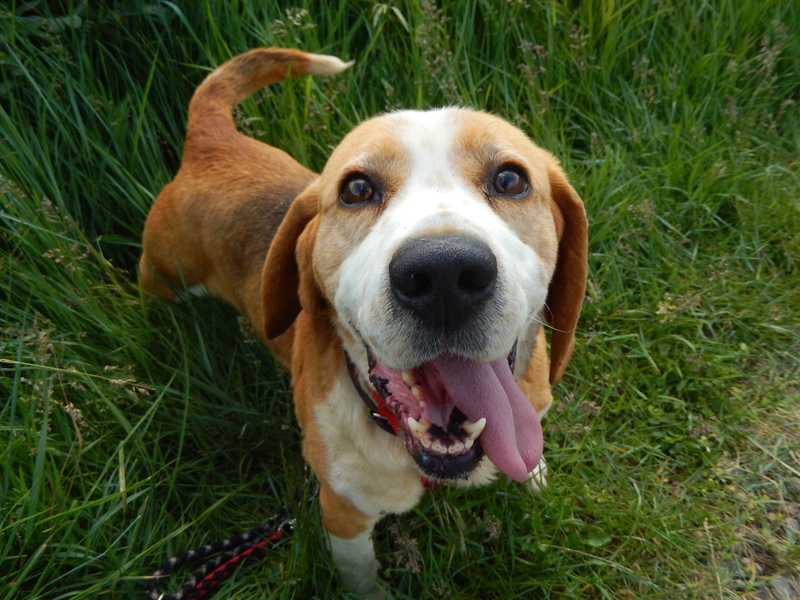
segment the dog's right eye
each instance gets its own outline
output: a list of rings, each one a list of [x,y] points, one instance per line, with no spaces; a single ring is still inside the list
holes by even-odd
[[[343,204],[352,206],[353,205],[365,204],[377,199],[378,195],[375,187],[369,179],[361,175],[357,175],[350,178],[345,182],[340,193],[339,199]]]

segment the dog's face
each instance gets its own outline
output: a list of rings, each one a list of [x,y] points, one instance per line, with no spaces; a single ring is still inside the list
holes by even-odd
[[[509,123],[487,114],[461,109],[434,111],[393,113],[365,122],[350,133],[334,151],[320,177],[294,202],[299,208],[279,234],[295,238],[300,305],[313,316],[328,307],[347,353],[397,416],[409,454],[426,475],[441,479],[467,478],[485,454],[502,472],[521,480],[537,465],[543,449],[538,415],[513,379],[514,364],[526,367],[546,303],[553,303],[547,316],[569,339],[561,340],[561,356],[553,356],[551,379],[558,379],[572,349],[571,333],[581,304],[585,276],[585,221],[581,201],[566,181],[556,160]],[[264,299],[268,322],[286,320],[272,297]],[[582,253],[583,273],[565,262]],[[272,250],[264,272],[276,268]],[[554,297],[551,282],[564,288]],[[557,268],[567,276],[554,278]]]

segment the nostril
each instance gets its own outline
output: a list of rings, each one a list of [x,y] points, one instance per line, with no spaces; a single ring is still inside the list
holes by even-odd
[[[400,293],[410,298],[423,296],[429,293],[432,288],[432,283],[430,277],[424,273],[415,272],[403,273],[396,273],[391,278],[394,289]]]
[[[494,283],[497,275],[496,264],[488,264],[480,268],[470,269],[466,270],[459,275],[457,282],[458,288],[462,291],[469,294],[474,294],[484,292],[490,290]]]

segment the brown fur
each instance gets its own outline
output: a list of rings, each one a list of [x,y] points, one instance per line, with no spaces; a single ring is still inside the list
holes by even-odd
[[[302,75],[310,72],[311,65],[307,54],[293,50],[257,49],[233,59],[224,68],[213,71],[197,89],[190,104],[186,141],[182,165],[174,180],[163,189],[148,215],[143,234],[143,252],[139,267],[141,284],[146,291],[170,300],[175,300],[174,287],[189,287],[202,283],[211,294],[221,297],[247,317],[256,331],[286,366],[290,362],[291,334],[272,341],[267,340],[262,305],[261,273],[271,241],[294,198],[317,176],[284,152],[243,135],[237,131],[231,115],[236,104],[262,86],[280,81],[290,73]],[[294,283],[272,280],[278,292]],[[293,255],[294,246],[286,247]]]
[[[338,260],[376,216],[368,211],[347,213],[335,205],[337,176],[319,178],[284,152],[237,133],[231,114],[234,105],[261,87],[294,75],[335,73],[346,65],[294,50],[258,49],[233,59],[211,74],[198,88],[190,104],[183,163],[174,180],[163,189],[149,215],[144,230],[140,274],[142,286],[148,292],[174,301],[176,288],[203,284],[211,294],[221,297],[246,316],[264,342],[291,371],[297,417],[303,429],[303,455],[321,482],[320,497],[325,528],[336,537],[349,540],[370,529],[375,520],[333,489],[326,440],[315,413],[325,398],[320,390],[331,390],[346,372],[342,348],[344,332],[336,330],[328,272],[313,260],[318,247]],[[555,158],[539,148],[538,163],[546,165],[546,172],[536,184],[541,190],[535,223],[530,225],[530,244],[557,244],[557,264],[548,292],[546,316],[553,327],[549,366],[543,329],[538,330],[535,347],[519,384],[540,413],[551,404],[550,385],[559,381],[573,352],[575,331],[585,288],[587,248],[587,223],[581,200],[566,179]],[[391,192],[391,175],[408,167],[379,122],[370,130],[346,137],[341,146],[344,156],[356,155],[363,146],[386,148],[379,161],[367,167],[384,173]],[[492,151],[481,146],[481,117],[477,115],[475,129],[466,128],[468,154]],[[481,161],[466,156],[466,170],[482,168]],[[346,167],[331,160],[326,170],[335,173]],[[528,138],[509,126],[509,135]],[[555,262],[555,249],[546,249]]]

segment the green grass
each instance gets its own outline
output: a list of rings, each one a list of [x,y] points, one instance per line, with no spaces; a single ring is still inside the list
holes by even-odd
[[[253,527],[286,503],[298,517],[297,534],[227,582],[220,598],[344,597],[321,541],[318,506],[302,502],[313,490],[302,464],[286,378],[231,310],[209,299],[176,306],[145,302],[134,275],[143,221],[153,199],[179,166],[186,109],[191,92],[207,71],[238,52],[260,45],[295,46],[357,60],[354,69],[334,79],[296,79],[254,96],[236,116],[243,130],[289,151],[310,168],[321,169],[331,148],[357,122],[384,110],[462,104],[492,111],[516,123],[561,158],[590,216],[590,281],[577,350],[545,425],[551,485],[538,497],[505,480],[479,490],[436,489],[411,514],[388,518],[377,528],[377,550],[398,598],[744,598],[769,589],[770,580],[799,576],[800,548],[791,520],[800,510],[800,213],[800,14],[790,1],[620,2],[442,0],[435,3],[303,2],[290,11],[272,1],[110,2],[101,7],[65,2],[13,2],[0,8],[0,284],[0,548],[0,598],[142,598],[145,577],[172,554]]]

